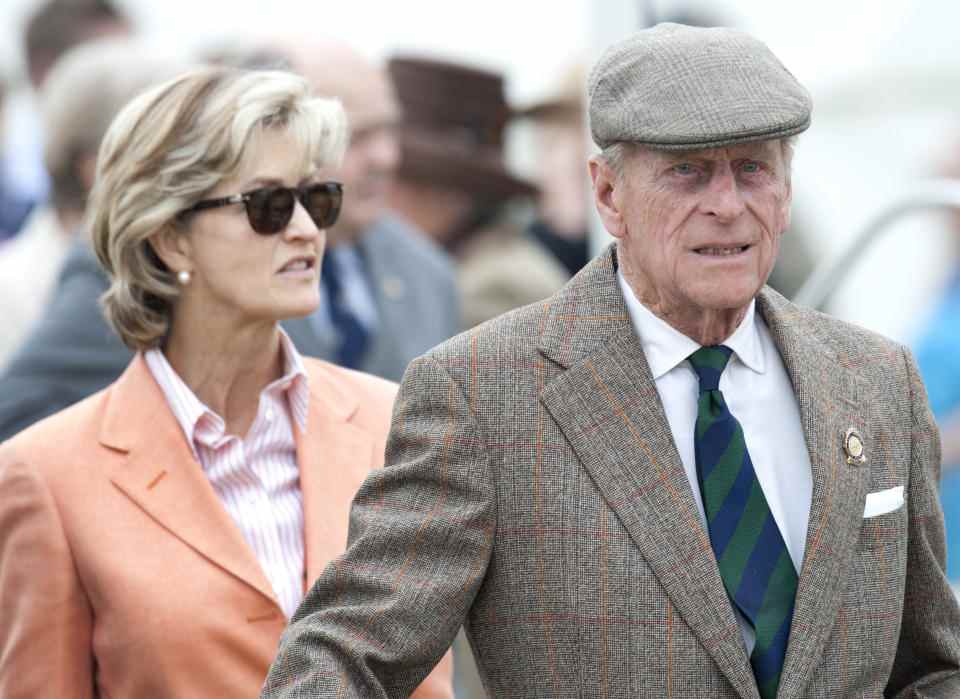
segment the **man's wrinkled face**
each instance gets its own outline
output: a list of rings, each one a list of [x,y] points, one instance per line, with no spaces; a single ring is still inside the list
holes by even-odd
[[[781,235],[788,225],[791,196],[788,167],[780,141],[767,141],[724,148],[684,152],[655,151],[635,146],[626,156],[611,195],[620,230],[611,232],[618,237],[620,253],[628,277],[643,302],[667,318],[672,314],[689,316],[708,311],[745,308],[763,286],[775,263]]]

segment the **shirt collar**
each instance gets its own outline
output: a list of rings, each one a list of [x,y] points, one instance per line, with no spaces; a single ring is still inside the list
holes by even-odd
[[[168,404],[181,427],[193,452],[197,456],[195,440],[203,433],[205,443],[214,443],[224,436],[225,425],[222,418],[200,400],[176,372],[160,349],[149,349],[144,354],[144,359],[165,394]],[[285,331],[280,328],[280,345],[284,360],[284,374],[266,386],[260,395],[273,391],[285,392],[291,412],[301,432],[305,432],[309,403],[309,392],[308,381],[302,357]]]
[[[198,425],[204,418],[215,421],[219,420],[222,429],[222,420],[200,400],[178,375],[161,350],[155,348],[145,351],[144,356],[145,362],[162,390],[169,406],[182,430],[195,457],[199,461],[195,443],[195,435]]]
[[[684,361],[701,346],[657,316],[639,301],[619,269],[617,277],[633,327],[639,338],[647,361],[655,381]],[[765,359],[757,325],[758,321],[755,308],[755,300],[751,302],[744,317],[733,334],[722,343],[731,349],[745,366],[758,373],[765,373]]]
[[[301,432],[305,432],[309,403],[309,391],[307,375],[302,357],[285,331],[281,327],[280,332],[281,350],[284,354],[284,375],[269,385],[265,391],[274,386],[286,391],[291,411],[296,422]]]

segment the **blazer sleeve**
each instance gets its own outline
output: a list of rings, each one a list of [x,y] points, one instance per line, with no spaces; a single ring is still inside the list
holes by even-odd
[[[904,350],[911,393],[911,456],[908,509],[908,555],[905,595],[898,648],[885,697],[960,697],[960,616],[956,598],[945,577],[945,533],[938,486],[941,465],[939,436],[916,365],[908,350]]]
[[[372,472],[353,500],[348,550],[323,571],[281,639],[279,651],[266,680],[262,696],[271,699],[317,696],[374,699],[407,697],[448,650],[473,601],[488,566],[496,520],[495,494],[483,443],[462,391],[436,361],[426,356],[412,362],[400,388],[386,450],[386,468]]]
[[[37,470],[9,456],[8,447],[0,458],[0,699],[25,699],[45,696],[84,699],[94,696],[91,636],[92,614],[77,574],[70,549],[53,495]]]

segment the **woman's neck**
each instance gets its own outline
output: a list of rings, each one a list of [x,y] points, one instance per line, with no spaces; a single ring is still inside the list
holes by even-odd
[[[227,433],[244,437],[257,414],[260,393],[271,382],[282,376],[284,369],[284,358],[280,343],[280,329],[275,321],[263,321],[239,325],[213,321],[204,323],[201,328],[184,316],[175,318],[163,351],[170,364],[199,400],[224,419]]]

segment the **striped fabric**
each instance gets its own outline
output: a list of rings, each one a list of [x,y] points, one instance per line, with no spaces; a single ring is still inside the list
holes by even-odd
[[[768,505],[747,450],[741,426],[727,407],[719,387],[720,377],[732,353],[727,346],[703,347],[690,355],[689,360],[700,381],[700,393],[695,433],[695,447],[698,476],[708,522],[710,538],[725,588],[739,610],[755,629],[756,643],[750,658],[762,699],[775,699],[789,636],[797,585],[797,576],[784,541]]]
[[[309,396],[307,380],[301,357],[285,333],[281,332],[281,346],[286,361],[283,377],[272,382],[261,392],[257,414],[245,437],[227,434],[223,418],[201,402],[178,375],[160,350],[149,350],[144,355],[147,364],[163,392],[197,459],[217,495],[255,554],[274,590],[280,607],[289,619],[302,599],[304,590],[304,519],[293,423],[305,430]]]

